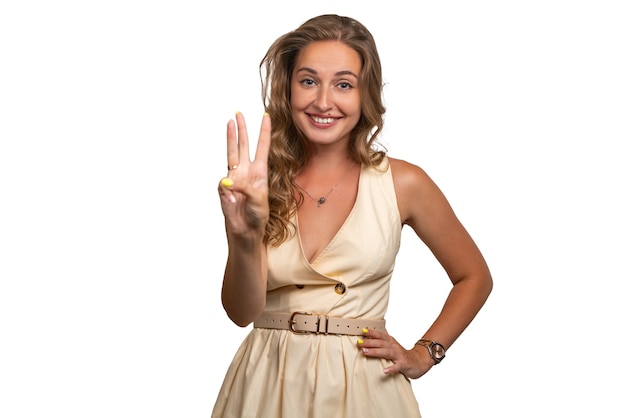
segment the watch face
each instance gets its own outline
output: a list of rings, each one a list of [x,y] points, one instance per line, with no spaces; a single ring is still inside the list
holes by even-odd
[[[445,350],[443,346],[440,344],[436,343],[432,345],[432,350],[433,356],[437,359],[442,360],[445,356]]]

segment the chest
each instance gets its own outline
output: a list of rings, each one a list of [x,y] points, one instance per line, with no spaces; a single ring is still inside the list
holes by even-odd
[[[298,209],[298,227],[300,238],[300,242],[305,256],[309,262],[313,262],[324,250],[342,228],[351,212],[355,204],[358,190],[357,181],[353,184],[338,188],[321,204],[305,196],[304,202]]]

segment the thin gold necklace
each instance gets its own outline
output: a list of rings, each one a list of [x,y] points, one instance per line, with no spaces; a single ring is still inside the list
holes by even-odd
[[[343,178],[350,170],[355,163],[355,161],[352,161],[351,165],[349,166],[344,175],[344,176],[340,177],[339,181],[325,194],[321,197],[316,199],[316,198],[311,195],[307,190],[297,183],[295,183],[297,187],[304,191],[307,196],[313,201],[316,203],[318,208],[327,201],[328,196],[333,192]]]

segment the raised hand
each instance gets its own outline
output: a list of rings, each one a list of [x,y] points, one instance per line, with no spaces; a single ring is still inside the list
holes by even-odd
[[[244,117],[239,111],[236,115],[236,121],[230,120],[227,125],[227,153],[228,175],[219,182],[218,191],[220,196],[222,210],[225,217],[227,233],[238,235],[259,234],[263,235],[269,217],[267,161],[271,137],[271,125],[270,116],[266,113],[263,117],[254,160],[250,161],[248,135]]]

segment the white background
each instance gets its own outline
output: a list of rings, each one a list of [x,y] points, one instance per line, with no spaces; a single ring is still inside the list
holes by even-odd
[[[448,353],[446,360],[412,385],[425,417],[624,417],[624,304],[624,141],[626,137],[626,16],[619,1],[572,1],[306,2],[89,1],[4,1],[0,7],[0,407],[1,417],[208,417],[230,359],[248,331],[229,323],[219,299],[226,245],[216,186],[225,172],[225,125],[237,110],[244,113],[255,138],[262,113],[258,64],[272,40],[316,14],[332,12],[356,17],[375,35],[383,62],[387,116],[383,141],[391,154],[422,166],[438,183],[488,259],[496,284],[484,309]],[[437,315],[449,287],[441,269],[419,241],[407,229],[393,282],[388,330],[402,343],[410,347]]]

